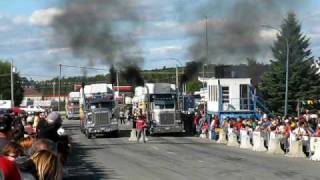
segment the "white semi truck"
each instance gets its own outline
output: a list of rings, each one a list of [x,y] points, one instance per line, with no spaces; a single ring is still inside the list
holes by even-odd
[[[178,101],[176,88],[174,84],[164,83],[146,83],[145,86],[140,86],[135,88],[135,94],[132,100],[133,106],[133,111],[136,116],[138,113],[142,112],[142,114],[146,116],[148,127],[147,131],[151,134],[158,133],[165,133],[184,132],[184,127],[183,123],[181,119],[181,112],[178,106]]]
[[[118,127],[118,117],[116,109],[116,106],[114,98],[114,93],[112,89],[112,85],[110,84],[100,83],[102,84],[95,84],[87,85],[80,89],[80,127],[82,132],[89,138],[90,138],[99,134],[104,134],[102,135],[111,134],[118,135],[119,128]]]
[[[79,111],[79,107],[80,93],[78,92],[70,92],[68,95],[68,97],[66,101],[66,115],[67,119],[78,119],[80,116]]]

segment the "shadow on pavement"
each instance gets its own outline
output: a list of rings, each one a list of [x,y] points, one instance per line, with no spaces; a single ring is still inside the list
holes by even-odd
[[[64,176],[63,180],[92,180],[113,179],[119,179],[114,169],[110,169],[106,168],[101,164],[95,161],[95,157],[89,154],[93,153],[94,149],[95,148],[87,148],[76,143],[73,143],[73,147],[72,151],[69,156],[69,158],[64,168]]]

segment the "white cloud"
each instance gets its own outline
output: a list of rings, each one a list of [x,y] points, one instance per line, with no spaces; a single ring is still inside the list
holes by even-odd
[[[47,52],[48,55],[54,54],[67,53],[68,53],[72,50],[69,48],[51,48],[53,49],[48,49]]]
[[[0,32],[6,32],[10,30],[12,28],[9,26],[3,25],[5,26],[0,26]]]
[[[181,50],[181,47],[175,46],[162,46],[164,47],[159,47],[150,49],[149,52],[152,54],[162,54],[173,53]]]
[[[259,34],[262,39],[270,41],[270,40],[274,40],[275,39],[278,32],[275,30],[271,29],[265,30],[264,29],[260,31],[260,34]]]
[[[28,25],[29,23],[29,18],[26,16],[17,16],[13,18],[13,23],[17,25]]]
[[[47,9],[43,9],[34,11],[31,16],[30,15],[29,21],[32,25],[45,26],[47,26],[51,24],[55,16],[61,15],[64,12],[60,9],[56,8],[49,8]]]

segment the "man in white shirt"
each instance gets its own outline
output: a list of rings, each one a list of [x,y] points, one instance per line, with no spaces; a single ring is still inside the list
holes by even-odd
[[[291,132],[298,138],[301,139],[301,137],[306,135],[307,134],[305,129],[304,128],[303,123],[299,122],[298,125],[298,127]]]

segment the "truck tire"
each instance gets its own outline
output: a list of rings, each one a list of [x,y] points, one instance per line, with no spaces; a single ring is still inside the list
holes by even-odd
[[[91,139],[92,138],[92,134],[90,133],[88,133],[87,136],[88,139]]]
[[[112,137],[117,138],[119,137],[119,130],[115,130],[117,131],[113,131],[111,135]]]

